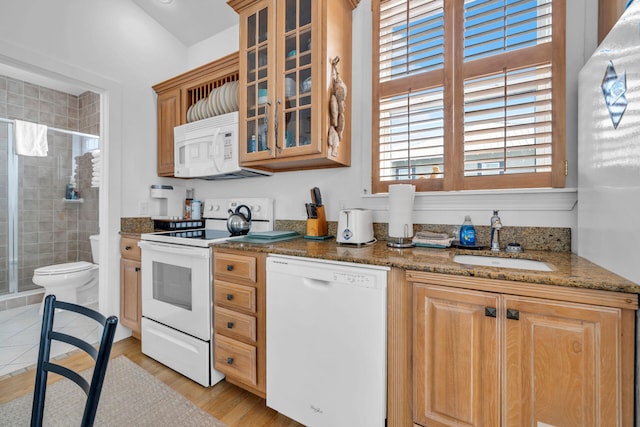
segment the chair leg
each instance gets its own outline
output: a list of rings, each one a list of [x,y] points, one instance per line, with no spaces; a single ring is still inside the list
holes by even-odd
[[[44,368],[44,363],[49,360],[51,345],[51,341],[49,338],[49,334],[53,326],[54,309],[53,304],[56,298],[55,295],[48,295],[45,300],[41,332],[38,360],[36,370],[36,376],[32,409],[31,424],[32,427],[39,427],[42,425],[48,373]]]

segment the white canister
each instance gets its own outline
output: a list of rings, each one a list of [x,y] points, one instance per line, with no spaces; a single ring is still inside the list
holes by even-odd
[[[193,200],[191,203],[191,219],[197,220],[202,218],[202,205],[201,201],[197,200]]]

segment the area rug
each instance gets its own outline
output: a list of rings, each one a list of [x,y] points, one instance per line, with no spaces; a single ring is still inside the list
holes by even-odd
[[[124,356],[119,356],[109,362],[94,426],[201,426],[226,427],[226,425],[203,411],[191,402]],[[74,383],[66,378],[48,386],[45,404],[44,426],[80,426],[85,399],[84,392]],[[20,427],[30,425],[30,419],[33,394],[29,394],[0,405],[0,426]],[[87,379],[91,373],[91,369],[82,373]]]

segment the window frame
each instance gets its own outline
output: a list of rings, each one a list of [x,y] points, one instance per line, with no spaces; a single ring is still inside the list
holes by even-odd
[[[566,0],[552,0],[552,41],[470,61],[464,63],[464,0],[444,0],[444,67],[426,72],[380,83],[380,4],[385,0],[372,0],[372,193],[387,193],[389,185],[401,183],[416,185],[416,191],[446,191],[533,188],[561,188],[565,186],[566,168],[566,40]],[[550,58],[552,69],[552,151],[551,172],[540,172],[477,176],[464,176],[464,80],[498,72],[504,69],[511,70],[548,62]],[[388,96],[405,94],[431,88],[437,86],[444,86],[444,161],[445,169],[443,178],[380,181],[380,100]]]

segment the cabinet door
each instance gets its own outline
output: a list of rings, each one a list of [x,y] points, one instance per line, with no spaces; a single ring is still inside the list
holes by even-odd
[[[134,337],[140,338],[141,324],[141,297],[140,293],[141,279],[141,266],[140,262],[125,259],[121,259],[120,296],[120,320],[121,324],[131,329]]]
[[[506,313],[506,388],[505,397],[506,425],[515,427],[544,425],[569,427],[606,426],[621,426],[621,372],[617,368],[621,359],[620,309],[509,296],[504,298]]]
[[[277,58],[278,69],[277,78],[277,130],[276,155],[285,157],[321,153],[321,145],[324,138],[318,135],[319,117],[318,104],[321,97],[320,89],[323,78],[323,68],[320,42],[320,33],[323,2],[308,0],[278,0],[277,35],[278,39]]]
[[[158,95],[158,131],[157,170],[158,176],[174,176],[174,127],[181,124],[180,117],[180,90],[176,89]]]
[[[276,9],[275,0],[264,0],[249,7],[240,14],[240,75],[239,100],[244,98],[245,102],[240,102],[240,130],[239,135],[240,161],[250,161],[270,158],[275,156],[275,114],[276,86],[275,82],[276,66],[276,48],[275,25]]]
[[[500,404],[499,399],[500,374],[498,366],[498,348],[499,324],[496,316],[499,310],[497,296],[491,293],[419,284],[414,289],[415,313],[414,342],[414,419],[416,423],[427,426],[498,426]]]

